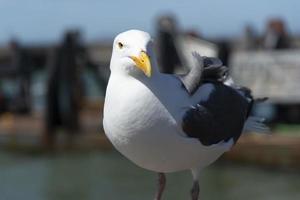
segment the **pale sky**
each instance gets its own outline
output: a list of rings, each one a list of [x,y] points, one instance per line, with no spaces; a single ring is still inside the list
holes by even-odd
[[[33,42],[56,41],[61,37],[61,33],[68,27],[78,27],[83,29],[84,36],[87,40],[109,38],[113,38],[117,33],[134,28],[140,29],[154,33],[154,28],[155,20],[158,15],[166,12],[175,14],[180,24],[183,29],[195,29],[200,31],[204,35],[210,37],[227,37],[240,35],[245,24],[252,24],[258,31],[262,32],[266,22],[270,17],[281,17],[287,22],[288,30],[293,33],[300,33],[300,0],[253,0],[249,1],[235,0],[149,0],[145,1],[139,0],[48,0],[0,0],[0,43],[4,43],[12,37],[17,37],[24,42]]]

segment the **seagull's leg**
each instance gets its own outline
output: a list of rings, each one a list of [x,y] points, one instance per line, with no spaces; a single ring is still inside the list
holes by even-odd
[[[165,187],[166,182],[166,178],[164,173],[158,173],[158,189],[154,200],[161,200],[162,195]]]
[[[200,191],[199,183],[197,180],[193,182],[193,185],[191,190],[191,194],[192,200],[198,200],[199,195]]]

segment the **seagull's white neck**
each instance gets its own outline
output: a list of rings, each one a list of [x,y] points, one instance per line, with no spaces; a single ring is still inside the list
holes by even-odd
[[[157,72],[152,74],[154,75],[149,78],[147,77],[143,77],[138,79],[141,83],[145,85],[151,92],[161,103],[164,106],[177,122],[181,121],[182,116],[182,112],[187,105],[187,100],[189,99],[189,95],[183,90],[182,89],[181,83],[175,76],[167,74],[160,73],[158,70]]]
[[[112,71],[110,83],[109,82],[110,87],[115,88],[110,91],[119,91],[113,95],[116,99],[116,105],[120,101],[126,96],[131,99],[137,101],[143,101],[154,98],[158,99],[159,101],[178,123],[181,119],[182,115],[181,110],[184,111],[184,109],[187,105],[187,101],[189,98],[188,94],[181,88],[182,86],[180,81],[173,75],[166,74],[160,73],[158,69],[158,65],[156,61],[155,56],[150,54],[151,57],[152,73],[151,77],[148,77],[142,73],[137,73],[133,74],[123,73],[120,71]],[[123,97],[120,97],[120,91],[122,91]],[[120,66],[114,66],[119,68]],[[130,97],[127,95],[131,95]]]

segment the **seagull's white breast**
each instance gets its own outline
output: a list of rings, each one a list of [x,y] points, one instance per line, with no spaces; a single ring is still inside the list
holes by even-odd
[[[174,117],[164,105],[158,97],[153,94],[151,90],[142,83],[134,78],[129,76],[116,75],[112,74],[110,78],[106,94],[104,110],[104,117],[103,122],[105,133],[112,143],[122,154],[135,163],[140,166],[147,169],[160,172],[170,172],[188,169],[205,167],[217,159],[228,147],[221,145],[203,146],[197,139],[185,137]],[[185,105],[172,105],[178,107],[178,114]],[[183,104],[181,99],[177,104]],[[177,102],[174,98],[173,104]]]

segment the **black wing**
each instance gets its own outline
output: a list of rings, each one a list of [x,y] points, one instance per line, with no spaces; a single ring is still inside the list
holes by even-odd
[[[241,89],[237,89],[227,86],[220,82],[207,82],[202,84],[197,91],[203,94],[197,105],[193,106],[187,110],[183,117],[182,126],[183,131],[190,137],[199,139],[203,145],[210,145],[218,143],[222,141],[229,141],[232,137],[236,143],[242,132],[244,124],[249,114],[252,104],[252,98],[250,93],[243,88]]]

